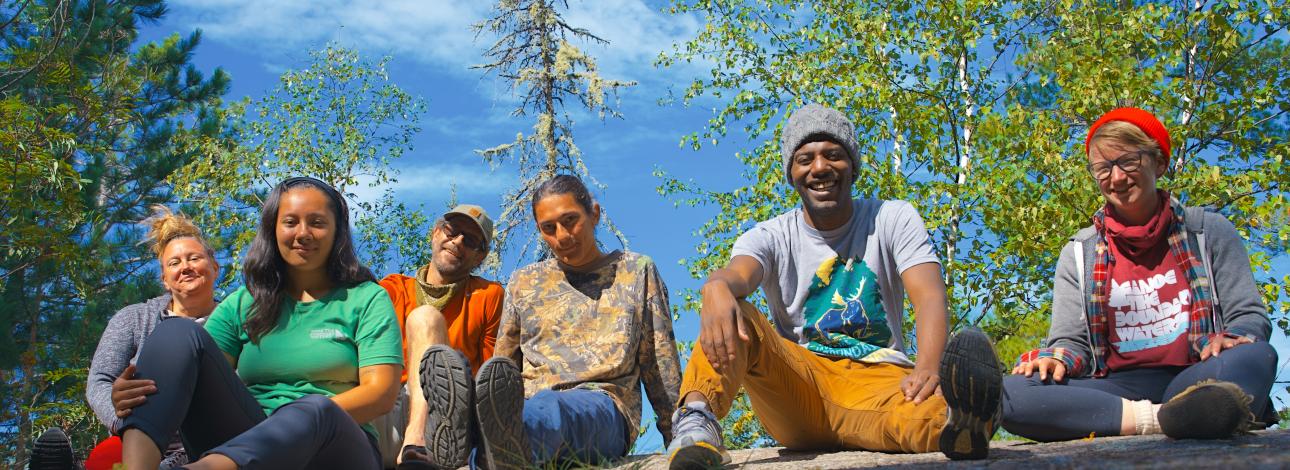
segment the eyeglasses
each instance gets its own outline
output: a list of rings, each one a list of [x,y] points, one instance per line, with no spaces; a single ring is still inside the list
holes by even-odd
[[[441,225],[446,237],[450,240],[462,236],[461,244],[468,248],[477,251],[482,251],[484,247],[484,243],[482,239],[477,236],[459,229],[451,221],[444,220]]]
[[[1123,172],[1128,173],[1136,172],[1141,169],[1143,158],[1151,153],[1147,150],[1140,150],[1138,151],[1128,152],[1113,160],[1106,160],[1095,163],[1091,163],[1086,166],[1088,170],[1096,180],[1101,181],[1109,179],[1113,171],[1113,167],[1119,167]]]

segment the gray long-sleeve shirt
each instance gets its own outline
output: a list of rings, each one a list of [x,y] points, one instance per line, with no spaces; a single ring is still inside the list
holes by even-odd
[[[111,389],[113,383],[127,366],[134,361],[143,342],[166,314],[172,297],[167,293],[141,303],[130,305],[121,309],[110,319],[103,333],[91,362],[86,389],[86,398],[96,415],[103,424],[111,429],[116,418],[111,398]]]

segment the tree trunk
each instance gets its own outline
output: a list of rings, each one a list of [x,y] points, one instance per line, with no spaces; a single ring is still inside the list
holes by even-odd
[[[26,412],[26,407],[33,403],[34,377],[37,360],[37,345],[39,326],[40,305],[43,300],[44,292],[42,288],[35,292],[31,301],[23,303],[29,324],[29,329],[27,349],[20,356],[22,375],[18,388],[17,399],[13,403],[16,408],[18,424],[18,433],[15,454],[16,462],[25,462],[28,458],[28,436],[32,436],[33,428],[30,413]],[[49,279],[41,275],[40,268],[28,268],[37,270],[36,279]],[[41,262],[35,266],[46,266]],[[26,276],[22,276],[25,282]]]
[[[1196,91],[1199,97],[1199,91],[1194,89],[1200,86],[1196,81],[1196,55],[1198,51],[1199,39],[1196,39],[1185,52],[1185,81],[1188,85],[1181,88],[1187,90],[1181,98],[1183,105],[1179,121],[1179,126],[1186,126],[1193,119],[1195,107],[1195,100],[1186,93]],[[1174,171],[1181,169],[1186,162],[1186,153],[1183,146],[1179,146],[1175,151],[1175,157],[1173,167]],[[1192,13],[1200,13],[1203,7],[1201,0],[1193,0],[1193,8]],[[1199,31],[1193,31],[1196,36],[1200,35]],[[1199,30],[1199,21],[1195,26]]]
[[[903,145],[898,116],[898,114],[894,106],[889,106],[889,112],[891,116],[892,128],[893,150],[891,160],[891,170],[893,174],[899,174],[902,166],[903,150]]]
[[[548,22],[541,30],[543,34],[537,39],[541,42],[543,71],[541,87],[542,91],[543,112],[550,120],[550,130],[542,137],[545,141],[543,145],[547,150],[547,159],[545,170],[539,176],[539,181],[543,181],[553,176],[558,166],[558,159],[557,138],[555,130],[558,127],[556,123],[555,84],[555,56],[557,51],[553,50],[553,44],[557,39],[554,34],[556,26]],[[555,7],[545,0],[540,0],[544,10],[549,10],[543,15],[555,15],[550,11]]]
[[[975,114],[976,104],[970,93],[967,72],[967,53],[965,47],[960,53],[957,60],[958,84],[964,111],[964,115],[961,121],[961,143],[958,147],[957,172],[955,183],[961,190],[966,184],[971,162],[973,129],[971,121]],[[961,209],[957,201],[951,203],[949,232],[947,237],[945,255],[945,280],[948,292],[952,292],[953,282],[952,274],[955,267],[956,245],[960,237]]]

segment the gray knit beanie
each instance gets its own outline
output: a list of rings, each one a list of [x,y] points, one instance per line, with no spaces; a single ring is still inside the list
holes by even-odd
[[[818,135],[824,135],[844,148],[850,157],[853,171],[853,180],[858,174],[859,161],[858,156],[858,146],[853,123],[841,112],[815,103],[811,103],[794,111],[788,119],[783,129],[781,139],[782,155],[785,174],[790,184],[792,183],[791,172],[789,171],[792,155],[808,138]]]

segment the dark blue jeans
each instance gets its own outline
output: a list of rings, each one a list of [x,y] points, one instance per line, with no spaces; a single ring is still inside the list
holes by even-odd
[[[1059,441],[1087,437],[1091,433],[1097,436],[1114,436],[1120,434],[1122,414],[1122,398],[1133,401],[1148,400],[1154,403],[1163,403],[1201,380],[1214,379],[1235,383],[1253,398],[1251,409],[1255,416],[1264,416],[1269,406],[1269,393],[1275,377],[1277,353],[1268,342],[1256,342],[1237,346],[1224,351],[1220,355],[1186,367],[1150,368],[1114,371],[1104,378],[1085,378],[1067,379],[1060,383],[1040,380],[1037,373],[1029,377],[1015,375],[1005,376],[1002,425],[1008,432],[1037,441]]]
[[[582,464],[594,464],[621,457],[627,454],[627,424],[612,398],[604,392],[581,389],[572,389],[562,391],[542,390],[524,401],[523,420],[532,454],[532,463],[538,466],[553,462],[574,462]],[[476,455],[472,454],[471,468],[477,468],[474,461]]]
[[[309,395],[282,406],[268,417],[237,375],[209,334],[198,323],[182,318],[169,318],[159,324],[141,347],[136,377],[155,380],[157,391],[123,420],[121,430],[136,428],[148,435],[160,449],[164,449],[176,430],[181,430],[186,449],[194,460],[211,452],[231,458],[241,468],[334,468],[381,469],[381,462],[374,438],[366,434],[352,418],[329,398],[318,395]]]

